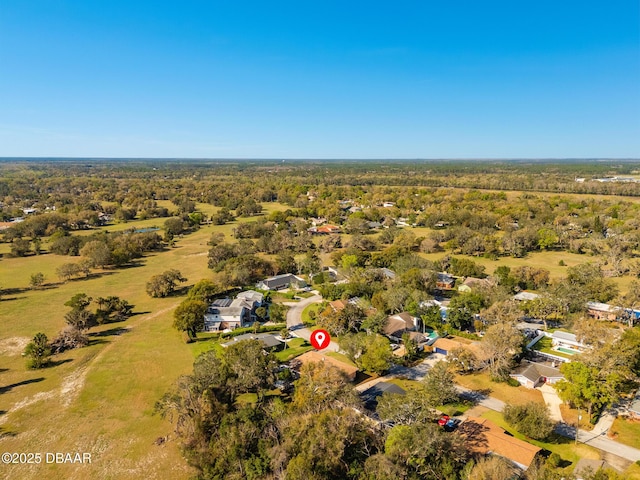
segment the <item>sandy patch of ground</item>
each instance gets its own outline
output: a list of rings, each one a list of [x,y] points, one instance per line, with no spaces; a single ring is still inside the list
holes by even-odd
[[[29,406],[37,402],[44,400],[50,399],[55,397],[57,393],[56,391],[50,391],[46,392],[40,392],[13,405],[10,410],[10,414],[16,411]],[[8,416],[6,414],[0,417],[0,424],[4,424],[8,420]]]
[[[0,355],[14,356],[21,355],[29,342],[32,340],[27,337],[12,337],[6,339],[0,340]]]

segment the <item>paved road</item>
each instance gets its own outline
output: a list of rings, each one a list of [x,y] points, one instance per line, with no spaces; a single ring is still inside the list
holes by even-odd
[[[596,427],[593,432],[578,430],[578,441],[634,462],[640,460],[640,450],[619,443],[606,436],[606,430],[610,425],[611,419],[607,418],[601,427]],[[435,362],[445,357],[437,354],[432,354],[424,361],[414,367],[404,367],[396,365],[392,367],[388,375],[355,387],[360,391],[365,390],[376,383],[398,377],[403,377],[413,380],[421,380]],[[292,334],[308,341],[312,330],[303,327],[301,319],[302,312],[309,304],[322,302],[322,296],[315,295],[299,302],[289,302],[284,304],[291,307],[287,314],[287,326]],[[500,412],[504,409],[505,403],[498,399],[458,386],[458,390],[463,398],[468,398],[485,407]],[[575,440],[575,428],[565,423],[559,423],[556,427],[556,433]],[[332,341],[329,347],[322,351],[339,351],[339,345]],[[544,392],[548,395],[552,392]]]
[[[316,295],[302,300],[298,302],[284,302],[283,304],[290,307],[287,313],[287,327],[292,335],[309,341],[311,336],[312,330],[304,327],[302,321],[302,311],[309,305],[315,303],[319,303],[323,301],[322,296],[316,294]],[[340,350],[340,348],[338,344],[332,340],[327,348],[323,349],[322,352],[334,351],[336,352]]]
[[[596,428],[591,432],[579,430],[578,435],[578,441],[633,462],[640,460],[640,450],[619,443],[606,436],[606,430]],[[387,380],[400,376],[415,380],[421,380],[433,363],[445,357],[440,355],[436,358],[434,354],[418,365],[410,368],[398,366],[393,366],[388,375],[362,385],[357,386],[357,390],[362,391],[380,381]],[[488,396],[461,386],[457,386],[460,396],[492,410],[500,412],[504,409],[505,402],[493,397]],[[555,428],[556,433],[575,440],[575,427],[560,421]],[[552,392],[546,392],[547,396]]]

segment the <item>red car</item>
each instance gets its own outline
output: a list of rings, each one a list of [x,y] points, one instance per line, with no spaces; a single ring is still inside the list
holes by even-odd
[[[438,425],[444,427],[450,419],[449,415],[442,415],[438,421]]]

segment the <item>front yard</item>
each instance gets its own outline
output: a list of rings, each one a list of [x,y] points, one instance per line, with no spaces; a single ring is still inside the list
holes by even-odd
[[[283,362],[290,360],[314,348],[302,338],[292,338],[286,342],[287,344],[286,348],[280,351],[275,353],[275,356],[278,361]]]
[[[487,373],[476,373],[467,375],[456,375],[454,379],[456,383],[469,389],[482,392],[489,396],[494,397],[505,402],[521,404],[532,401],[541,403],[545,403],[540,391],[536,389],[529,389],[522,386],[515,387],[503,382],[493,382]]]
[[[610,429],[610,436],[619,442],[635,448],[640,449],[640,421],[628,419],[621,417],[617,417]]]

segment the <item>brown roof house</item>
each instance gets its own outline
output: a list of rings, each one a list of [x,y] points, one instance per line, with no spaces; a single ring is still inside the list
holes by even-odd
[[[455,278],[447,273],[437,273],[436,288],[440,290],[453,290],[455,283]]]
[[[617,307],[608,304],[597,302],[587,302],[587,312],[589,316],[595,319],[601,320],[605,320],[614,321],[617,319],[621,309]]]
[[[507,433],[497,425],[486,419],[475,417],[470,417],[459,426],[459,433],[464,437],[467,447],[476,454],[487,455],[491,454],[500,456],[510,461],[523,470],[527,470],[542,449],[522,440],[516,438]]]
[[[359,368],[341,361],[337,359],[313,350],[297,357],[295,360],[303,365],[309,363],[324,363],[337,368],[345,374],[349,380],[353,381],[355,378]]]
[[[495,284],[491,279],[487,278],[484,279],[472,277],[467,277],[458,288],[458,291],[463,292],[469,292],[480,289],[493,287]]]
[[[391,315],[387,318],[387,322],[384,328],[383,333],[395,342],[401,342],[404,333],[409,333],[410,338],[419,342],[424,341],[424,336],[417,331],[420,320],[407,312],[403,312],[397,314]]]
[[[458,348],[466,348],[472,351],[478,355],[482,352],[480,352],[480,346],[479,342],[472,342],[468,340],[459,338],[459,339],[440,337],[433,343],[433,352],[445,355],[449,355],[450,352]]]

